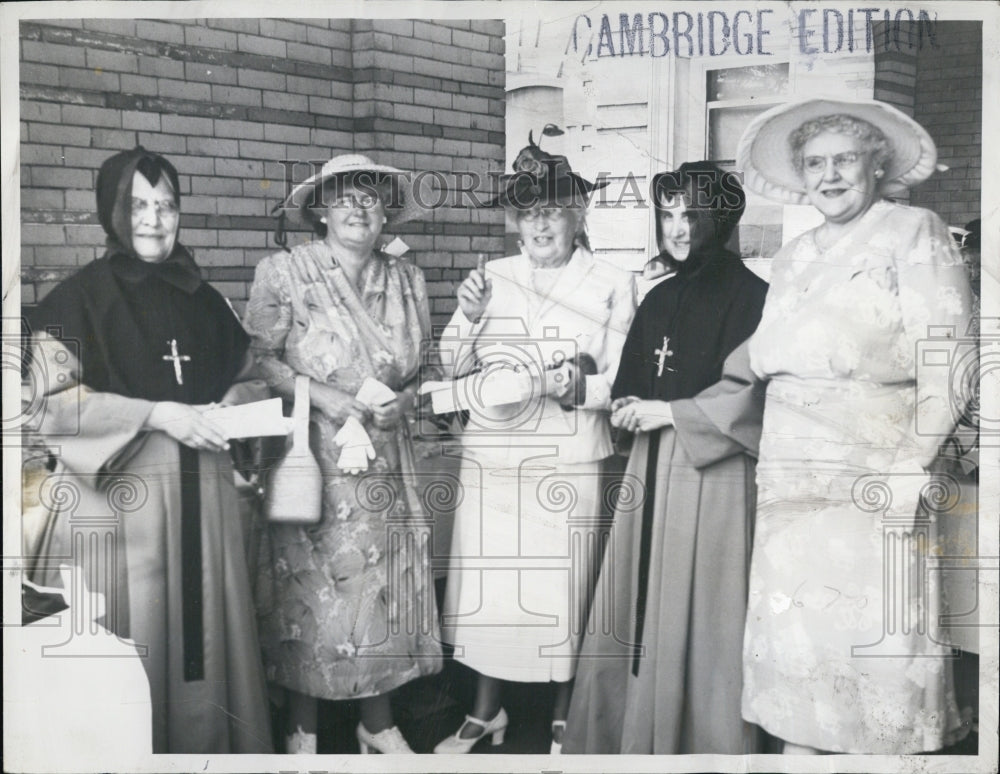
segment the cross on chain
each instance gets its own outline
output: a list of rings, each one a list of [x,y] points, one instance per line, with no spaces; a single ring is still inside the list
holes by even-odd
[[[673,351],[668,348],[669,338],[665,336],[663,339],[663,343],[662,348],[655,349],[653,354],[658,357],[658,366],[657,375],[658,377],[662,376],[665,365],[665,359],[673,355]],[[671,371],[675,370],[667,365],[666,370]]]
[[[190,356],[178,354],[177,344],[176,339],[171,339],[168,343],[171,351],[169,355],[165,355],[161,358],[165,361],[173,361],[174,370],[176,381],[178,385],[183,385],[183,380],[181,363],[191,361]]]

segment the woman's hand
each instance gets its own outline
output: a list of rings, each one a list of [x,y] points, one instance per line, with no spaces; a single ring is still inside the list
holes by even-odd
[[[492,290],[492,281],[486,278],[485,265],[485,259],[481,256],[476,269],[472,270],[467,278],[458,288],[457,297],[460,307],[468,320],[474,323],[479,322],[487,307],[491,298]]]
[[[155,403],[146,420],[146,428],[153,430],[162,431],[175,440],[191,448],[217,452],[229,449],[228,441],[213,423],[204,418],[202,414],[210,406],[194,406],[173,402],[166,401]]]
[[[920,511],[922,492],[933,479],[916,458],[907,458],[892,464],[886,473],[885,482],[891,494],[888,507],[876,524],[880,531],[884,523],[889,523],[911,533],[917,524]]]
[[[373,423],[378,429],[389,430],[396,426],[413,407],[414,401],[411,393],[405,391],[396,393],[396,398],[384,404],[373,407],[372,412]]]
[[[616,413],[625,406],[640,400],[637,396],[626,396],[617,399],[612,402],[610,409],[612,413],[612,422],[617,427],[618,425],[614,423],[614,414]]]
[[[270,394],[265,380],[261,379],[235,382],[215,405],[222,407],[241,405],[267,399]]]
[[[372,418],[372,411],[368,406],[355,399],[352,395],[332,386],[312,380],[310,384],[310,400],[313,406],[335,422],[341,424],[349,417],[353,417],[363,424]]]
[[[668,402],[657,400],[645,400],[630,398],[615,400],[611,421],[612,425],[634,433],[639,432],[650,432],[673,424],[672,411]],[[623,399],[630,402],[620,404]]]

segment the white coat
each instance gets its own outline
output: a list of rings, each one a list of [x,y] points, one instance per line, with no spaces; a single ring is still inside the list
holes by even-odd
[[[455,377],[504,359],[553,378],[557,372],[541,370],[557,361],[585,352],[597,363],[597,373],[586,378],[585,400],[579,407],[567,408],[540,389],[520,402],[472,411],[462,437],[463,457],[442,626],[443,637],[455,647],[455,658],[483,674],[502,679],[530,682],[570,680],[574,673],[599,551],[592,529],[601,510],[599,461],[612,453],[609,421],[610,395],[626,335],[637,305],[633,275],[594,258],[590,252],[578,247],[546,296],[535,292],[530,261],[526,256],[510,257],[487,263],[486,276],[492,283],[492,295],[482,318],[475,325],[458,309],[441,339],[441,357],[447,375]]]

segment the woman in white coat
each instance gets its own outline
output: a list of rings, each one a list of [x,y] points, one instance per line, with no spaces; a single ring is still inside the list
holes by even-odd
[[[613,453],[609,424],[610,388],[616,373],[623,344],[637,304],[633,276],[593,257],[585,230],[586,202],[596,186],[573,173],[565,157],[549,155],[532,142],[520,153],[500,199],[519,231],[523,253],[475,268],[457,291],[459,306],[441,340],[443,367],[453,378],[478,371],[480,378],[506,373],[510,402],[498,405],[476,389],[463,435],[462,496],[456,514],[442,629],[445,640],[455,646],[455,657],[479,673],[474,710],[458,730],[435,747],[437,753],[467,753],[484,735],[501,744],[508,720],[501,703],[502,681],[557,682],[552,728],[554,752],[559,750],[594,576],[594,527],[601,511],[600,461]]]

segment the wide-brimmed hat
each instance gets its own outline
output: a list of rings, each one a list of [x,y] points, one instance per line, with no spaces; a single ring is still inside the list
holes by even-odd
[[[274,208],[274,212],[282,214],[289,222],[301,224],[306,221],[302,210],[317,203],[317,188],[325,181],[339,177],[358,180],[367,185],[373,185],[383,180],[391,180],[391,195],[384,203],[387,226],[423,217],[426,208],[420,206],[413,192],[413,183],[410,174],[394,167],[375,163],[371,158],[361,154],[344,154],[328,160],[318,173],[296,185],[285,199]]]
[[[806,203],[805,189],[799,172],[795,167],[789,138],[803,123],[830,115],[846,115],[866,121],[882,131],[892,148],[892,156],[884,168],[884,174],[879,181],[880,192],[885,195],[897,194],[926,179],[934,172],[937,158],[936,146],[927,131],[915,121],[894,107],[876,100],[847,101],[829,98],[815,98],[781,105],[755,117],[744,131],[737,148],[737,168],[743,172],[745,186],[773,200],[791,204]]]
[[[561,205],[568,204],[587,205],[592,193],[608,185],[608,181],[591,182],[573,172],[566,156],[547,153],[538,146],[529,131],[529,143],[519,153],[512,165],[514,172],[500,177],[501,192],[487,206],[501,206],[518,210],[531,208],[537,205]]]

